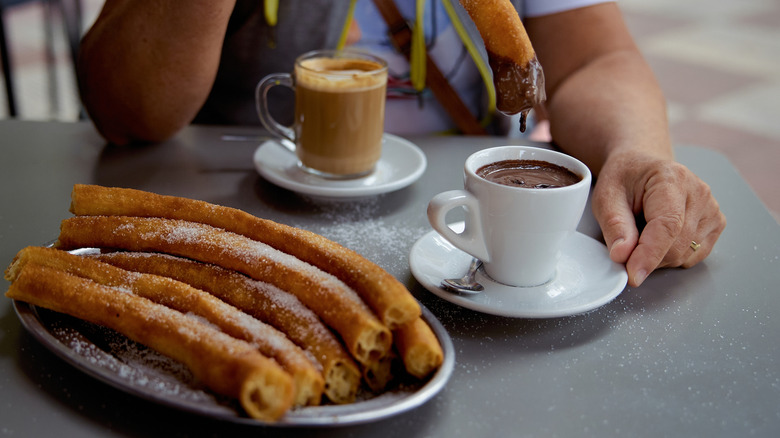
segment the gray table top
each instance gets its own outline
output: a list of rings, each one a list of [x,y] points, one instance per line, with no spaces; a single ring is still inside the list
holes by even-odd
[[[418,182],[400,191],[351,202],[334,202],[302,196],[267,183],[255,172],[251,159],[258,140],[224,141],[223,134],[257,136],[257,129],[226,127],[190,127],[165,144],[128,148],[107,146],[88,123],[0,121],[0,261],[4,269],[21,247],[46,243],[56,237],[60,220],[68,217],[69,195],[74,182],[129,187],[206,200],[319,233],[352,248],[381,265],[408,286],[414,295],[440,320],[453,339],[457,360],[451,380],[438,396],[413,411],[369,424],[319,429],[258,428],[215,421],[151,403],[97,381],[57,358],[23,329],[8,299],[0,299],[0,436],[300,436],[464,436],[775,436],[780,429],[780,312],[780,227],[725,157],[704,148],[678,146],[678,159],[709,183],[730,222],[710,257],[692,269],[656,271],[641,288],[626,288],[618,298],[598,310],[580,316],[538,320],[505,318],[473,312],[443,301],[420,286],[409,271],[409,252],[415,241],[430,230],[425,214],[428,200],[438,192],[462,186],[462,163],[471,152],[489,146],[520,143],[502,138],[437,137],[411,138],[426,154],[429,167]],[[591,215],[586,213],[579,230],[598,239],[600,233]]]

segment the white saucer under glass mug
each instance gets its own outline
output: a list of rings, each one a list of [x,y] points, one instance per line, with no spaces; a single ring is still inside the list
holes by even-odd
[[[353,50],[319,50],[306,53],[297,58],[293,73],[277,73],[266,76],[257,84],[255,97],[258,115],[263,126],[280,140],[283,145],[295,151],[303,170],[322,177],[344,179],[361,177],[371,173],[381,156],[387,80],[387,64],[385,60],[364,52]],[[287,86],[295,91],[295,118],[291,127],[280,124],[269,113],[268,91],[276,85]]]
[[[481,260],[486,274],[496,281],[510,286],[527,287],[537,286],[548,282],[554,278],[561,248],[565,240],[575,232],[584,211],[591,183],[591,173],[583,163],[568,155],[552,150],[526,146],[501,146],[478,151],[466,160],[464,168],[464,189],[444,192],[433,197],[428,206],[428,218],[433,228],[455,247]],[[528,188],[505,185],[489,181],[476,173],[483,166],[505,160],[527,160],[551,163],[565,168],[581,178],[572,185],[552,188]],[[465,227],[463,233],[456,233],[447,225],[447,214],[457,208],[463,208]]]

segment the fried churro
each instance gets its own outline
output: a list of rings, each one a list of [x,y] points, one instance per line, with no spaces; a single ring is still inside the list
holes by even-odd
[[[278,250],[296,257],[338,278],[355,290],[388,328],[393,329],[417,318],[421,313],[419,305],[406,287],[386,271],[354,251],[315,233],[257,217],[240,210],[191,199],[156,194],[132,189],[103,187],[94,185],[75,185],[73,190],[70,211],[76,215],[106,215],[152,217],[183,220],[206,224],[242,235],[266,244]]]
[[[295,405],[299,406],[320,404],[325,383],[320,371],[304,352],[283,333],[206,292],[169,277],[134,272],[110,265],[93,258],[86,258],[53,248],[27,247],[20,251],[9,268],[9,280],[13,281],[20,270],[29,262],[62,270],[70,274],[86,278],[106,286],[121,288],[157,303],[184,313],[202,318],[227,334],[255,345],[262,354],[275,360],[293,377],[295,385]]]
[[[337,278],[274,248],[241,235],[200,223],[169,219],[116,216],[78,216],[62,221],[59,237],[54,246],[64,249],[89,247],[120,248],[125,250],[163,252],[217,265],[243,273],[257,280],[272,284],[293,294],[318,315],[325,323],[339,334],[350,352],[358,362],[366,364],[379,360],[389,352],[392,344],[392,334],[350,288]]]
[[[401,327],[394,331],[395,344],[404,363],[406,369],[409,374],[419,378],[424,378],[440,367],[443,361],[443,350],[437,338],[430,327],[422,318],[418,319]]]
[[[294,387],[292,378],[274,361],[260,354],[255,346],[233,337],[182,313],[118,288],[101,285],[91,280],[73,275],[61,270],[33,263],[28,263],[16,272],[14,280],[6,294],[10,298],[69,315],[110,328],[136,341],[185,364],[199,380],[216,392],[239,400],[243,408],[251,417],[268,421],[278,420],[293,405]]]
[[[483,40],[488,56],[488,60],[493,72],[493,80],[497,94],[497,108],[508,115],[521,113],[521,131],[525,131],[525,120],[528,112],[546,99],[545,84],[543,71],[524,26],[515,8],[509,0],[459,0],[473,21]]]
[[[252,279],[242,274],[213,265],[166,254],[121,251],[98,254],[92,256],[102,261],[127,270],[170,277],[204,290],[285,333],[290,340],[308,352],[320,365],[325,383],[325,395],[333,403],[342,404],[354,401],[360,384],[360,369],[336,337],[309,308],[305,306],[294,296],[272,285]]]

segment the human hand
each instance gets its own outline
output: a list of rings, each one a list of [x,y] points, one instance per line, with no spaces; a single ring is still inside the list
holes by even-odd
[[[671,160],[652,157],[636,152],[611,156],[600,171],[593,195],[593,212],[600,226],[612,260],[626,265],[630,286],[639,286],[653,270],[664,267],[691,267],[707,257],[726,225],[726,220],[708,186],[684,166]],[[635,219],[641,213],[647,223],[640,232]]]

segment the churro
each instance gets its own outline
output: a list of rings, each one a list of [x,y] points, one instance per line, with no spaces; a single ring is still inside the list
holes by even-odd
[[[260,354],[252,344],[234,338],[196,319],[182,313],[120,289],[101,285],[91,280],[73,275],[61,270],[32,263],[28,263],[15,274],[15,278],[5,296],[72,316],[113,329],[131,339],[185,364],[199,380],[216,392],[239,400],[243,408],[251,417],[267,421],[277,421],[293,404],[294,391],[292,378],[274,361]]]
[[[290,340],[308,352],[320,365],[325,383],[324,394],[333,403],[342,404],[354,401],[360,384],[361,374],[357,365],[336,337],[309,308],[305,306],[294,296],[272,285],[252,279],[242,274],[216,266],[166,254],[121,251],[90,255],[100,260],[127,270],[170,277],[204,290],[285,333]]]
[[[350,352],[358,362],[365,364],[379,360],[388,353],[392,345],[392,335],[389,329],[380,322],[355,292],[337,278],[274,248],[241,235],[200,223],[169,219],[116,216],[79,216],[63,220],[55,247],[66,249],[90,247],[117,248],[135,251],[163,252],[217,265],[243,273],[257,280],[272,284],[293,294],[318,315],[325,323],[339,334]]]
[[[443,361],[443,351],[439,342],[429,325],[421,318],[420,318],[394,331],[395,344],[404,363],[404,365],[408,373],[419,378],[424,378],[440,367]]]
[[[400,359],[395,349],[379,361],[372,364],[367,365],[362,368],[363,379],[367,387],[372,391],[376,393],[380,393],[386,389],[397,376]]]
[[[526,30],[515,8],[509,0],[459,0],[473,21],[483,40],[488,56],[488,60],[493,72],[493,80],[497,94],[497,108],[507,114],[521,114],[521,131],[525,131],[525,120],[528,112],[546,99],[544,74]]]
[[[177,219],[206,224],[233,232],[261,242],[310,264],[338,278],[355,290],[388,328],[393,329],[420,316],[421,312],[419,305],[406,287],[386,271],[354,251],[315,233],[260,218],[240,210],[185,198],[161,195],[132,189],[114,188],[91,185],[75,185],[73,190],[70,211],[76,215],[104,215],[154,217]]]
[[[293,377],[295,385],[295,406],[318,405],[322,397],[324,382],[322,374],[301,348],[288,339],[285,334],[228,304],[211,294],[169,277],[133,272],[91,258],[87,258],[51,248],[27,247],[20,251],[9,268],[9,280],[13,282],[19,271],[29,262],[58,269],[77,276],[87,278],[99,284],[123,289],[180,312],[201,317],[227,334],[255,345],[262,354],[275,360]]]

